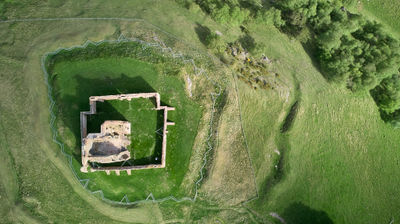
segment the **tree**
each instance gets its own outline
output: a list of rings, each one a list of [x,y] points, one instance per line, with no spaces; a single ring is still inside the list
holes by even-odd
[[[383,79],[381,83],[375,88],[371,90],[371,94],[373,97],[376,103],[380,109],[381,110],[387,113],[392,113],[400,108],[400,76],[399,74],[395,74],[388,78]]]

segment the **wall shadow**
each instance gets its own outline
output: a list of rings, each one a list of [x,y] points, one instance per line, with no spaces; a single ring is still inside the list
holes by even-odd
[[[333,222],[329,217],[326,212],[322,211],[318,211],[311,208],[299,202],[295,202],[297,203],[293,203],[288,207],[287,207],[282,215],[283,219],[285,220],[287,224],[333,224]]]
[[[129,77],[123,73],[119,77],[108,77],[101,79],[96,79],[86,78],[80,75],[75,76],[76,82],[77,83],[76,92],[72,95],[61,96],[56,92],[53,96],[57,99],[58,105],[58,119],[61,119],[66,128],[67,128],[73,133],[76,144],[72,150],[72,154],[76,160],[81,161],[80,138],[80,111],[89,111],[89,97],[99,95],[109,95],[125,93],[157,92],[146,80],[139,76],[135,77]],[[102,114],[104,112],[111,113],[112,119],[119,120],[126,120],[123,115],[116,111],[114,107],[106,101],[100,107],[96,107],[99,109],[98,114]],[[101,121],[97,121],[97,123],[91,124],[95,122],[89,115],[88,120],[88,130],[93,131],[100,130]],[[53,77],[53,82],[56,82],[57,77]]]
[[[137,165],[156,164],[161,164],[162,148],[162,139],[163,141],[162,135],[162,131],[164,120],[163,116],[164,116],[163,110],[158,110],[157,113],[157,120],[155,129],[154,136],[156,140],[155,144],[155,148],[153,154],[147,157],[139,158],[140,159],[135,159],[132,161],[133,165]]]
[[[100,130],[100,126],[107,120],[127,120],[124,115],[117,111],[115,107],[111,105],[109,101],[106,101],[102,102],[97,102],[96,105],[96,114],[87,116],[87,132],[90,133],[98,133],[102,130]]]

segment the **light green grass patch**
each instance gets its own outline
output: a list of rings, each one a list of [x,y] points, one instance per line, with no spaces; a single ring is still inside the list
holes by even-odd
[[[400,1],[396,0],[362,0],[360,5],[358,3],[358,9],[368,17],[372,17],[370,18],[380,20],[383,24],[388,26],[391,32],[398,37],[400,37]]]

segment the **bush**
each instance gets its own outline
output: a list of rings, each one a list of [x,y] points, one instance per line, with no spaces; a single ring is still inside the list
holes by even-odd
[[[250,15],[250,9],[242,8],[238,1],[234,1],[206,0],[197,0],[196,2],[204,12],[208,14],[216,21],[223,24],[227,24],[236,26],[241,24],[248,20]]]
[[[339,83],[353,91],[367,90],[371,93],[381,111],[389,115],[396,112],[396,120],[400,115],[400,83],[398,75],[393,75],[398,73],[400,61],[400,43],[381,28],[380,24],[366,20],[362,16],[351,13],[345,8],[354,4],[356,0],[282,0],[273,2],[273,7],[267,10],[256,5],[260,3],[243,3],[233,0],[196,0],[197,4],[217,21],[236,25],[244,22],[252,16],[260,23],[272,24],[293,35],[298,35],[308,31],[313,38],[312,43],[315,47],[314,53],[324,75],[328,80]],[[241,45],[250,52],[257,48],[253,38],[247,33],[239,39]]]
[[[399,43],[381,28],[380,24],[363,19],[361,16],[349,13],[340,0],[284,0],[276,3],[276,5],[283,13],[283,17],[286,22],[286,30],[293,34],[298,34],[301,30],[307,26],[315,36],[315,43],[317,46],[316,57],[320,64],[325,77],[329,80],[341,83],[353,91],[364,90],[370,90],[374,88],[384,79],[396,73],[399,67],[400,59]],[[347,1],[346,4],[351,3],[351,1]]]
[[[396,111],[396,110],[400,108],[400,75],[398,74],[397,74],[383,80],[377,87],[372,90],[371,89],[371,94],[379,108],[386,113],[392,113]]]
[[[218,52],[223,52],[225,48],[225,44],[224,43],[221,39],[220,36],[215,33],[211,33],[206,39],[208,44],[205,46],[210,49],[214,49]]]
[[[257,23],[267,24],[277,26],[275,27],[279,28],[285,25],[285,21],[282,19],[281,10],[278,9],[274,7],[269,8],[271,9],[265,10],[261,10],[257,13],[256,20]]]

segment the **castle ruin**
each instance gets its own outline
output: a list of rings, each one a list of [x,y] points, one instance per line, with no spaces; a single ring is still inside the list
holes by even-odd
[[[132,170],[148,169],[153,168],[164,168],[166,164],[167,130],[168,125],[174,125],[174,122],[168,122],[168,111],[175,110],[175,108],[166,106],[161,106],[159,93],[139,93],[137,94],[122,94],[116,95],[94,96],[89,97],[90,111],[84,111],[80,113],[81,145],[82,165],[81,172],[88,172],[90,167],[90,172],[104,171],[109,175],[113,170],[119,176],[121,171],[126,171],[129,176]],[[161,163],[157,164],[122,166],[94,167],[90,166],[90,161],[103,164],[128,161],[131,157],[130,153],[127,148],[131,143],[130,137],[131,129],[131,125],[129,121],[107,120],[102,124],[100,133],[87,133],[87,116],[96,114],[96,102],[103,102],[109,100],[127,100],[129,101],[138,98],[155,98],[156,105],[155,110],[164,110],[164,117],[162,137],[162,148]]]

